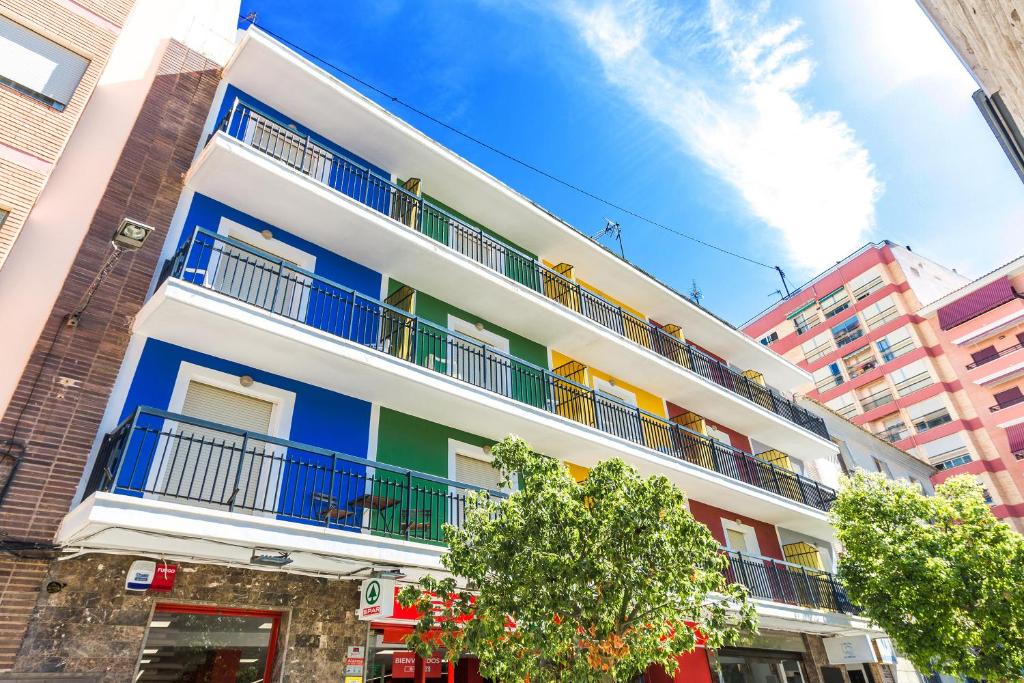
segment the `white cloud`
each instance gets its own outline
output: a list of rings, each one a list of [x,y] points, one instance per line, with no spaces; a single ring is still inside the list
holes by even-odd
[[[656,0],[599,0],[596,5],[571,5],[563,14],[602,65],[606,79],[621,90],[642,113],[667,127],[689,151],[735,188],[752,214],[779,233],[795,266],[811,271],[831,264],[868,240],[875,225],[875,205],[883,189],[867,152],[838,112],[816,110],[798,96],[811,79],[815,64],[807,57],[808,43],[801,37],[798,19],[776,24],[766,20],[767,1],[740,13],[728,0],[708,0],[707,12],[697,19],[657,5]]]

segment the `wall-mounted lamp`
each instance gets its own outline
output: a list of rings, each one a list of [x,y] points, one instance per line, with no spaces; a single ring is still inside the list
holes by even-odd
[[[252,377],[248,375],[243,375],[239,378],[239,382],[241,386],[246,388],[250,387],[255,383]]]
[[[269,229],[265,229],[261,231],[261,235],[264,239],[269,240],[273,239],[273,232]]]

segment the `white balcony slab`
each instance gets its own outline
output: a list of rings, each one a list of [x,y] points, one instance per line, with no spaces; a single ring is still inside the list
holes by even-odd
[[[836,452],[835,444],[635,343],[444,245],[407,227],[220,132],[211,139],[185,180],[190,188],[282,228],[470,312],[711,419],[724,424],[763,443],[807,461],[830,456]]]
[[[270,517],[232,512],[127,495],[98,492],[84,500],[65,517],[54,539],[67,550],[83,549],[139,554],[193,561],[224,563],[274,570],[250,564],[254,548],[288,552],[293,562],[287,566],[287,571],[332,576],[348,574],[368,565],[403,567],[412,581],[422,574],[441,571],[440,558],[445,548],[439,546],[280,520]]]
[[[689,493],[692,498],[719,507],[739,510],[755,518],[824,539],[833,538],[826,513],[759,488],[592,428],[323,332],[200,287],[172,279],[163,284],[135,318],[135,332],[373,402],[417,417],[497,440],[512,432],[528,440],[538,451],[588,467],[608,457],[621,457],[646,474],[664,474]]]
[[[810,375],[639,269],[626,262],[480,168],[440,144],[254,27],[246,31],[224,70],[224,79],[252,96],[400,178],[422,178],[424,191],[553,263],[566,262],[574,264],[581,278],[663,323],[681,324],[690,339],[741,366],[760,370],[772,385],[791,392],[810,381]]]

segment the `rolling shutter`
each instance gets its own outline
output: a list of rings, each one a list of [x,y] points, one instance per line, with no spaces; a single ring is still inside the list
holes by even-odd
[[[456,481],[492,490],[499,490],[500,473],[488,462],[475,457],[463,455],[456,453]]]
[[[50,99],[62,105],[69,103],[89,64],[87,59],[0,15],[0,75],[14,84]]]
[[[243,454],[241,447],[244,437],[219,430],[180,422],[161,467],[164,473],[160,491],[168,495],[218,507],[230,504],[251,509],[267,509],[276,494],[276,474],[279,469],[272,448],[268,444],[250,439]],[[265,435],[270,429],[273,404],[267,401],[192,380],[188,387],[181,412],[187,416]],[[235,491],[236,480],[239,490]]]

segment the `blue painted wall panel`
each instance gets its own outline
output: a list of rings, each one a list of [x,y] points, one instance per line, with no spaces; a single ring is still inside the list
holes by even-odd
[[[295,402],[289,440],[364,459],[367,455],[371,406],[368,402],[150,338],[146,343],[121,412],[122,420],[128,417],[141,405],[167,410],[182,361],[238,376],[250,375],[255,381],[295,393]],[[338,461],[326,455],[290,447],[283,455],[285,462],[276,510],[278,519],[308,522],[317,517],[324,503],[312,500],[317,492],[343,504],[361,492],[366,471],[363,465]],[[140,496],[146,485],[150,468],[163,446],[159,437],[165,430],[161,420],[149,416],[143,423],[149,432],[137,431],[126,448],[117,484],[121,493]],[[331,472],[348,474],[330,477]]]
[[[380,273],[292,234],[287,230],[287,226],[274,226],[206,196],[195,194],[190,205],[179,242],[179,247],[192,238],[196,228],[203,228],[216,233],[223,217],[259,232],[270,230],[276,240],[310,254],[316,258],[315,273],[340,284],[375,298],[380,297],[381,285]],[[204,263],[188,263],[189,269],[204,268]]]

